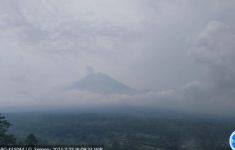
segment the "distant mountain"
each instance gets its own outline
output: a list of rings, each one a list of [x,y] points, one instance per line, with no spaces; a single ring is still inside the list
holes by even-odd
[[[134,89],[129,87],[126,85],[114,79],[106,74],[102,73],[93,73],[91,74],[90,74],[78,81],[73,84],[68,88],[70,89],[74,89],[83,91],[87,91],[99,93],[104,94],[125,94],[130,95],[137,94],[137,90]]]

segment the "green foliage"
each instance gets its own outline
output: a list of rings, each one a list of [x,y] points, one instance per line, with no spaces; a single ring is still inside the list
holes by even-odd
[[[5,117],[0,114],[0,145],[11,145],[16,143],[16,139],[13,135],[9,134],[7,134],[7,130],[8,130],[11,124],[5,119]]]
[[[34,134],[30,134],[26,137],[25,142],[25,144],[28,145],[37,145],[38,143],[38,141],[35,135]]]
[[[174,118],[161,117],[157,118],[149,117],[141,117],[128,115],[108,114],[67,114],[59,113],[57,114],[19,114],[8,117],[14,125],[11,132],[18,136],[20,140],[24,139],[29,133],[34,133],[38,136],[38,144],[100,144],[105,145],[105,149],[110,150],[128,150],[132,149],[139,150],[143,149],[148,150],[206,150],[210,149],[217,150],[222,150],[229,149],[228,140],[229,136],[234,129],[235,124],[235,120],[223,119],[223,120],[203,118],[195,118],[193,119],[188,117]]]

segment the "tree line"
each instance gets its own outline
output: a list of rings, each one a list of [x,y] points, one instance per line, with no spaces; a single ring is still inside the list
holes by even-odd
[[[37,145],[38,143],[38,141],[35,135],[34,134],[30,134],[26,137],[24,141],[22,141],[18,142],[15,136],[11,134],[8,133],[8,129],[9,129],[11,125],[1,113],[0,116],[0,145]]]

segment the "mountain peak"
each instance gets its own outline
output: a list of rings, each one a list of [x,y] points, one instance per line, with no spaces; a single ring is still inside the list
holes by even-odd
[[[137,92],[135,89],[131,88],[124,84],[114,79],[108,75],[103,73],[93,73],[86,76],[80,80],[76,82],[70,86],[70,89],[74,89],[83,91],[87,91],[99,93],[104,94],[125,94],[129,95],[136,94]]]

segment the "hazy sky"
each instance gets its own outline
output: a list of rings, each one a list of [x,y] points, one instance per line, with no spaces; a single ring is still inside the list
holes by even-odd
[[[20,0],[0,0],[0,96],[1,107],[22,106],[43,106],[55,104],[59,105],[80,105],[85,104],[92,105],[101,104],[105,105],[118,103],[138,105],[148,105],[174,109],[181,109],[192,111],[201,111],[213,113],[228,113],[235,112],[235,4],[235,0]],[[62,88],[80,79],[86,75],[86,68],[93,68],[95,72],[103,72],[124,83],[139,90],[150,89],[149,93],[134,96],[120,95],[102,95],[93,93],[76,91],[63,91]]]

